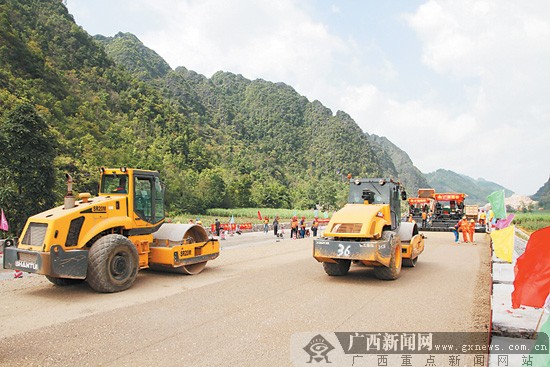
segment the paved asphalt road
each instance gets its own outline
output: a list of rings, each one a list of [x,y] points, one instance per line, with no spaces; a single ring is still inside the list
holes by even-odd
[[[312,239],[275,241],[274,236],[261,233],[252,233],[232,237],[222,242],[223,249],[219,258],[210,262],[202,274],[191,276],[143,271],[129,290],[113,294],[97,294],[85,284],[66,287],[55,287],[43,277],[25,274],[22,279],[8,279],[0,280],[0,366],[81,366],[92,365],[115,366],[278,366],[291,365],[291,355],[308,357],[299,346],[291,346],[291,340],[299,333],[311,333],[341,331],[416,332],[437,331],[488,331],[490,320],[490,251],[486,235],[478,235],[477,245],[452,243],[452,233],[426,233],[426,247],[415,268],[405,268],[397,281],[382,281],[375,278],[371,269],[354,265],[347,277],[329,277],[312,257]]]

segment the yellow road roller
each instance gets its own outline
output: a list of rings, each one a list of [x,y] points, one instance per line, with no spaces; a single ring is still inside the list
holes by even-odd
[[[401,184],[390,179],[370,178],[350,179],[350,188],[347,204],[333,215],[321,237],[314,240],[313,249],[313,255],[316,260],[323,263],[324,270],[330,276],[341,276],[347,274],[352,263],[356,263],[374,267],[374,273],[377,278],[387,280],[393,280],[399,277],[402,266],[414,267],[420,254],[424,249],[424,237],[419,232],[415,222],[401,222],[400,200],[406,200],[407,196]]]
[[[49,281],[58,286],[63,286],[85,281],[96,291],[108,293],[122,291],[129,288],[135,280],[139,270],[148,268],[186,274],[199,274],[205,267],[207,262],[219,256],[219,241],[209,236],[202,226],[194,224],[179,224],[165,223],[164,188],[157,171],[124,168],[100,168],[99,196],[92,198],[89,193],[82,193],[75,197],[72,191],[73,179],[67,174],[68,191],[63,205],[38,214],[29,218],[19,238],[14,241],[6,241],[13,246],[5,247],[3,268],[45,275]]]

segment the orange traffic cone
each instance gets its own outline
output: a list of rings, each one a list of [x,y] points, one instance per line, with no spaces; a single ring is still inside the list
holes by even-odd
[[[23,272],[19,270],[15,270],[14,273],[14,277],[15,279],[20,278],[24,277],[23,276]]]

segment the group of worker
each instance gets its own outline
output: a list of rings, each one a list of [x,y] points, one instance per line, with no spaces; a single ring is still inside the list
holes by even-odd
[[[306,224],[306,219],[303,215],[300,221],[299,221],[297,216],[293,216],[290,224],[291,228],[291,239],[297,239],[304,238],[310,234],[308,230],[306,229],[307,225]],[[311,233],[314,237],[317,236],[317,232],[319,224],[318,217],[315,217],[311,226]]]
[[[463,243],[474,243],[475,245],[474,238],[475,229],[476,223],[472,218],[469,222],[466,217],[467,216],[463,216],[462,219],[457,222],[453,228],[453,232],[455,236],[455,242],[458,243],[459,241],[459,232],[462,232],[463,238]]]
[[[422,221],[421,228],[424,229],[426,228],[428,223],[431,222],[431,217],[432,219],[433,214],[432,212],[428,213],[426,211],[422,211],[421,216]],[[413,213],[409,214],[407,221],[410,222],[416,222],[413,218]]]

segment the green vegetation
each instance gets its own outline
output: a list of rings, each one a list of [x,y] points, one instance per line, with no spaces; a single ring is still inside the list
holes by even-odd
[[[539,202],[539,207],[544,208],[550,211],[550,177],[549,179],[531,198]]]
[[[74,191],[97,193],[98,167],[133,167],[160,171],[167,188],[166,202],[170,216],[205,214],[209,208],[221,208],[236,212],[238,208],[274,208],[283,217],[284,210],[310,210],[317,206],[329,211],[342,207],[348,190],[342,179],[350,172],[354,177],[391,177],[399,179],[411,195],[425,182],[406,154],[386,139],[366,135],[348,114],[342,111],[333,112],[318,101],[309,101],[288,85],[261,80],[249,80],[240,75],[220,71],[209,78],[182,67],[172,70],[160,56],[146,47],[133,35],[121,32],[114,37],[90,36],[76,24],[60,0],[6,0],[0,2],[0,139],[3,145],[13,139],[12,155],[22,160],[20,165],[3,160],[0,168],[1,180],[0,201],[15,236],[26,218],[55,203],[60,204],[65,192],[64,173],[70,173],[75,180]],[[28,142],[45,140],[49,148],[38,154],[14,138],[14,121],[36,122],[41,128],[28,129]],[[28,188],[18,187],[18,179],[24,177]]]
[[[527,231],[532,232],[542,228],[550,226],[550,212],[546,212],[534,213],[515,213],[515,217],[513,223],[517,226]]]
[[[398,174],[399,180],[407,183],[407,187],[408,195],[414,197],[416,196],[419,188],[426,188],[431,187],[423,173],[415,167],[407,153],[402,150],[386,138],[371,134],[373,135],[369,135],[369,140],[374,146],[380,161],[386,161],[385,166],[394,166]]]
[[[317,101],[311,102],[287,85],[260,80],[252,81],[231,73],[218,72],[210,79],[181,67],[174,71],[155,52],[145,47],[134,35],[121,33],[114,37],[90,36],[76,24],[61,1],[54,0],[0,1],[0,131],[3,145],[13,139],[14,114],[30,121],[39,121],[45,128],[29,129],[27,139],[31,142],[44,138],[52,148],[39,155],[20,144],[10,147],[12,156],[20,158],[22,165],[1,162],[2,188],[0,192],[0,205],[5,211],[15,236],[26,218],[54,204],[60,204],[65,192],[64,173],[70,173],[75,180],[74,191],[96,193],[99,166],[123,166],[159,170],[166,184],[168,212],[173,216],[183,213],[205,213],[208,208],[270,207],[303,210],[319,205],[328,210],[341,207],[347,191],[341,180],[342,174],[350,172],[355,176],[397,175],[394,167],[376,156],[366,136],[349,115],[340,111],[335,114]],[[28,174],[26,185],[36,191],[25,191],[16,180]]]
[[[314,210],[296,210],[284,209],[262,208],[249,208],[227,209],[218,209],[211,209],[207,210],[207,215],[216,216],[222,218],[230,218],[232,214],[236,218],[245,218],[250,219],[250,222],[255,223],[263,223],[257,216],[258,211],[260,211],[262,217],[268,217],[272,221],[277,216],[279,216],[281,220],[289,220],[295,215],[300,218],[304,216],[309,220],[314,218]],[[324,218],[324,212],[318,212],[318,218]],[[330,216],[329,211],[326,216]]]
[[[275,216],[279,216],[279,221],[285,225],[289,223],[295,214],[298,218],[305,217],[308,223],[311,223],[314,218],[314,210],[308,210],[275,209],[271,208],[239,208],[231,209],[215,208],[213,209],[208,209],[205,214],[182,213],[175,216],[169,219],[174,222],[187,223],[191,220],[196,221],[198,218],[204,226],[209,227],[214,223],[217,217],[223,223],[229,223],[232,215],[236,224],[246,223],[259,224],[263,224],[263,220],[258,219],[257,212],[260,211],[262,217],[268,216],[271,225]],[[318,212],[318,219],[324,219],[324,212]],[[327,212],[329,219],[332,212]]]
[[[437,192],[457,192],[469,194],[466,200],[466,204],[474,204],[483,205],[487,203],[487,196],[497,190],[504,190],[506,196],[511,196],[513,192],[495,183],[481,179],[476,179],[447,170],[439,169],[439,170],[425,175],[429,183],[430,187],[435,188]]]
[[[12,230],[17,233],[21,230],[27,213],[36,210],[42,211],[51,208],[55,202],[54,187],[55,180],[53,166],[55,154],[54,141],[44,121],[37,113],[33,106],[27,103],[18,104],[6,114],[4,123],[0,125],[0,146],[4,147],[0,158],[0,201],[6,204],[1,207],[6,211],[10,213],[12,218]]]

